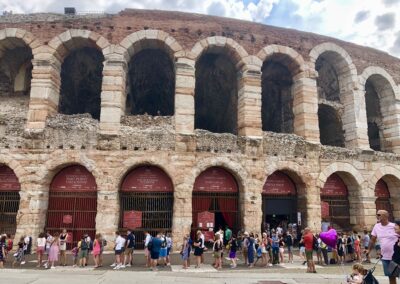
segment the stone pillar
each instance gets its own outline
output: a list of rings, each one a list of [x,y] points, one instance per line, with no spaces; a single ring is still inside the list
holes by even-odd
[[[174,188],[174,196],[173,215],[172,226],[173,248],[175,250],[179,250],[183,242],[183,236],[186,234],[190,234],[191,230],[192,218],[192,192],[193,188],[192,185],[182,183],[178,185]]]
[[[302,228],[309,227],[315,232],[319,232],[321,229],[321,206],[320,191],[317,186],[311,186],[304,189],[304,193],[298,196],[299,200],[298,202],[300,206],[299,205],[299,210],[302,214]],[[304,208],[303,210],[301,204],[304,204]]]
[[[101,233],[103,237],[107,240],[108,244],[108,249],[112,249],[115,237],[115,231],[117,231],[119,226],[120,210],[119,199],[119,195],[117,190],[109,190],[99,189],[97,193],[97,203],[96,226],[96,232]]]
[[[361,196],[355,197],[349,195],[350,209],[350,224],[357,230],[362,230],[366,226],[370,229],[376,222],[376,207],[375,202],[376,198],[373,196]]]
[[[262,197],[261,193],[262,189],[262,185],[260,181],[256,180],[249,180],[246,186],[240,191],[239,196],[239,206],[241,221],[241,228],[248,232],[259,233],[261,232],[261,227],[263,215],[262,208]]]
[[[126,94],[126,84],[127,62],[121,59],[109,59],[105,61],[103,69],[102,89],[101,96],[101,109],[99,130],[101,134],[112,135],[116,135],[119,133],[121,116],[125,114]]]
[[[193,134],[194,132],[195,102],[194,104],[195,76],[195,61],[185,58],[179,58],[175,66],[176,70],[175,97],[175,129],[176,133],[181,134]]]
[[[380,105],[381,103],[381,109],[385,110],[385,112],[382,112],[382,122],[384,126],[383,133],[383,137],[380,139],[385,143],[382,148],[385,151],[390,151],[397,154],[400,154],[400,104],[393,102],[393,98],[389,96],[381,97]]]
[[[52,57],[51,59],[41,60],[43,59],[33,59],[32,62],[33,66],[32,75],[30,97],[28,116],[26,127],[27,131],[42,131],[45,127],[46,118],[50,115],[57,112],[58,108],[61,80],[60,76],[61,64],[56,58]]]
[[[238,134],[243,136],[262,137],[261,104],[262,106],[261,95],[261,71],[254,69],[245,69],[239,74],[238,85]]]
[[[294,125],[294,133],[305,138],[308,141],[314,143],[320,143],[318,113],[318,93],[317,89],[316,76],[315,72],[301,72],[293,78],[294,82],[292,87],[293,103]]]
[[[32,237],[33,241],[33,245],[32,250],[36,247],[36,240],[39,234],[44,231],[49,198],[48,189],[40,186],[29,185],[29,189],[23,185],[20,194],[20,203],[19,210],[17,216],[17,228],[14,240],[14,243],[17,244],[21,236],[25,236],[28,235]]]
[[[398,219],[400,219],[400,197],[396,197],[391,197],[390,200],[393,210],[393,216],[395,220]]]

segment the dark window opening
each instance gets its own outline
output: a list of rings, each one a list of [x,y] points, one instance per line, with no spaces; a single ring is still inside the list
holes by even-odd
[[[323,57],[325,56],[320,56],[316,62],[315,67],[318,74],[317,82],[318,94],[319,99],[331,101],[340,102],[340,90],[338,76],[336,71],[333,65],[328,60]]]
[[[293,133],[293,127],[294,115],[292,110],[293,104],[293,99],[291,89],[293,82],[291,73],[285,66],[279,63],[270,61],[263,64],[262,71],[262,131],[271,131],[281,133]]]
[[[366,92],[365,97],[367,118],[369,143],[371,148],[376,151],[382,151],[381,142],[381,137],[380,133],[382,125],[382,117],[380,109],[380,101],[376,90],[373,84],[370,80],[367,80],[365,88]]]
[[[202,129],[217,133],[228,133],[237,134],[237,114],[238,110],[237,85],[237,74],[234,63],[225,55],[208,53],[203,55],[196,64],[196,71],[195,75],[196,79],[195,92],[195,129]]]
[[[321,144],[340,147],[344,147],[344,137],[341,120],[337,112],[333,107],[321,104],[320,104],[318,108],[318,114],[320,134],[320,140]]]
[[[129,92],[127,96],[126,107],[126,114],[141,115],[146,114],[154,116],[172,116],[174,112],[175,76],[174,65],[169,55],[165,51],[154,49],[146,49],[137,53],[131,60],[129,66],[129,74],[127,82]]]
[[[59,109],[60,113],[71,115],[72,114],[78,114],[89,113],[95,120],[100,118],[102,74],[104,57],[101,52],[94,48],[84,47],[71,52],[65,59],[61,71],[61,88]]]

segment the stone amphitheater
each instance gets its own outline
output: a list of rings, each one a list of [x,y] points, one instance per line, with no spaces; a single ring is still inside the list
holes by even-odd
[[[130,228],[138,235],[138,246],[142,245],[143,232],[171,231],[176,248],[180,245],[183,235],[199,229],[207,233],[208,238],[219,226],[256,232],[281,224],[299,229],[309,226],[318,231],[322,226],[332,225],[342,230],[370,228],[375,222],[376,208],[388,209],[392,218],[400,217],[400,60],[381,51],[310,33],[225,18],[186,13],[128,9],[116,14],[74,15],[52,14],[2,15],[0,21],[0,230],[18,237],[29,234],[35,239],[44,230],[53,232],[65,227],[70,233],[70,242],[76,242],[83,233],[100,233],[112,243],[115,231]]]

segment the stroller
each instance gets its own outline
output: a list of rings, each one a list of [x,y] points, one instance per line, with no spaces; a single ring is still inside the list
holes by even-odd
[[[372,268],[368,269],[366,274],[363,278],[363,284],[379,284],[379,282],[373,275],[374,270],[375,272],[376,267],[380,260],[379,258],[378,260],[374,265]]]

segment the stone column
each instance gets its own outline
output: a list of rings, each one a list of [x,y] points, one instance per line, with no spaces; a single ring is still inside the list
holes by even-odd
[[[262,207],[262,197],[261,193],[262,189],[262,183],[257,180],[249,180],[246,186],[240,191],[239,196],[239,207],[241,219],[241,228],[249,232],[257,233],[261,233],[262,216],[263,218]]]
[[[49,115],[57,112],[58,108],[60,87],[61,83],[60,75],[61,63],[56,58],[52,57],[51,59],[33,59],[32,62],[33,66],[32,75],[30,97],[28,116],[26,127],[27,131],[42,131],[45,126],[46,119]]]
[[[115,231],[117,231],[119,227],[120,209],[119,199],[119,195],[117,189],[113,190],[99,189],[97,193],[97,203],[96,226],[96,232],[101,233],[103,237],[107,240],[108,244],[108,249],[112,249],[115,237]]]
[[[262,137],[261,104],[262,106],[261,97],[261,70],[254,68],[250,69],[246,69],[242,70],[239,74],[238,85],[238,134],[243,136]]]
[[[29,185],[22,185],[22,188],[20,192],[20,204],[17,216],[17,227],[16,234],[14,240],[14,244],[18,243],[20,237],[28,235],[32,237],[33,241],[33,248],[36,247],[36,238],[38,237],[39,233],[43,232],[46,224],[46,217],[48,205],[49,196],[48,189],[41,186]],[[29,190],[27,187],[29,186]]]
[[[381,146],[384,151],[390,151],[397,154],[400,154],[400,104],[396,102],[394,104],[392,96],[386,96],[381,98],[380,105],[381,103],[381,109],[385,110],[385,112],[382,112],[382,122],[384,126],[383,132],[383,136],[380,140],[385,142],[385,144]]]
[[[175,67],[176,72],[175,95],[175,129],[176,133],[181,134],[194,134],[194,127],[195,105],[194,101],[195,79],[195,61],[185,58],[178,58]]]
[[[396,197],[391,197],[390,200],[393,210],[393,216],[395,220],[398,219],[400,219],[400,197]]]
[[[362,230],[366,226],[370,228],[376,223],[376,207],[375,202],[376,198],[373,196],[361,196],[355,197],[349,195],[350,209],[350,224],[357,230]]]
[[[99,130],[101,134],[112,135],[117,135],[119,132],[121,115],[124,115],[125,111],[126,97],[126,81],[127,63],[121,59],[109,59],[105,61],[103,69],[102,89],[101,96],[101,109]]]
[[[173,248],[175,250],[179,250],[183,242],[183,235],[191,233],[192,215],[192,192],[193,188],[192,185],[182,183],[174,188],[174,194],[173,217],[172,226]]]
[[[300,73],[293,78],[294,82],[292,87],[293,103],[294,125],[294,133],[305,138],[308,141],[314,143],[320,143],[318,113],[318,95],[316,79],[316,73],[311,71]]]

